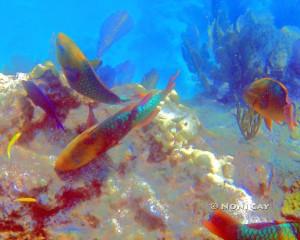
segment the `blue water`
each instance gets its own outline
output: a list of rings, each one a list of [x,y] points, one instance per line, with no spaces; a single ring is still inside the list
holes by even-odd
[[[300,26],[299,7],[299,0],[288,0],[284,4],[280,1],[237,1],[207,0],[203,1],[189,0],[184,1],[178,0],[166,0],[162,1],[154,0],[133,0],[129,1],[113,0],[109,1],[91,0],[58,0],[46,1],[30,0],[26,1],[20,0],[7,1],[0,0],[0,7],[1,11],[0,18],[1,33],[0,44],[0,72],[9,73],[30,71],[35,64],[41,63],[47,60],[56,61],[54,44],[56,33],[61,32],[68,34],[80,47],[87,56],[92,59],[96,57],[98,37],[101,25],[107,16],[118,10],[127,10],[134,20],[135,26],[132,31],[113,46],[103,58],[104,63],[114,66],[129,59],[136,67],[134,81],[139,82],[145,73],[153,67],[157,69],[161,76],[159,86],[163,87],[169,75],[177,69],[180,69],[182,73],[177,85],[177,90],[185,96],[201,91],[201,86],[195,82],[182,57],[181,50],[181,35],[189,25],[194,24],[198,26],[203,41],[207,41],[207,27],[212,18],[211,4],[220,5],[223,10],[228,12],[230,20],[235,20],[248,9],[260,12],[271,12],[278,27],[285,25],[293,25]]]

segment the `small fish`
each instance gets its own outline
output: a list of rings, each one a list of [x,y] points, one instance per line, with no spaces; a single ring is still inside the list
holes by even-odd
[[[248,105],[264,117],[265,123],[270,132],[272,128],[272,121],[275,121],[278,125],[284,122],[288,124],[290,130],[292,130],[298,125],[295,118],[294,105],[291,101],[288,96],[288,91],[286,87],[280,82],[276,80],[269,78],[263,78],[255,81],[245,90],[244,94],[244,98]]]
[[[17,142],[20,137],[21,137],[22,133],[18,132],[14,134],[14,135],[9,142],[7,149],[7,155],[10,160],[11,157],[11,150],[13,145]]]
[[[151,122],[154,117],[158,114],[159,110],[157,106],[173,88],[175,84],[175,80],[179,73],[175,73],[177,74],[170,78],[167,88],[165,90],[155,94],[150,93],[137,103],[129,104],[131,105],[125,107],[115,114],[104,121],[86,130],[76,137],[62,150],[55,163],[55,169],[59,171],[68,171],[80,168],[93,160],[98,156],[104,153],[111,148],[115,146],[129,133],[131,129],[144,126]]]
[[[81,51],[73,41],[63,33],[58,33],[56,44],[57,48],[57,57],[60,64],[62,68],[63,72],[67,79],[71,87],[78,92],[83,95],[97,101],[109,104],[117,104],[128,100],[126,99],[122,99],[105,86],[97,75],[94,69],[90,63]]]
[[[125,35],[132,29],[134,24],[132,19],[128,13],[129,12],[123,11],[119,11],[114,13],[107,18],[102,25],[100,32],[100,34],[98,46],[98,56],[102,56],[106,50],[107,51],[110,48],[112,44],[121,38]]]
[[[15,202],[28,203],[36,203],[37,201],[37,199],[36,198],[26,197],[21,197],[23,198],[18,198],[14,200]]]
[[[53,103],[42,91],[34,82],[30,81],[22,81],[22,83],[29,97],[33,102],[36,105],[40,107],[56,121],[56,123],[57,127],[63,130],[65,130],[62,124],[58,118],[56,114],[56,112],[55,107]]]
[[[300,222],[287,222],[283,223],[271,222],[263,223],[245,224],[241,224],[229,215],[224,212],[220,210],[216,210],[212,215],[209,220],[203,222],[203,224],[208,230],[221,238],[225,240],[249,240],[253,239],[258,240],[300,240]]]
[[[141,82],[141,86],[142,84],[146,89],[151,90],[156,88],[158,80],[159,80],[159,75],[157,71],[155,70],[157,69],[151,69],[148,73],[147,72]]]

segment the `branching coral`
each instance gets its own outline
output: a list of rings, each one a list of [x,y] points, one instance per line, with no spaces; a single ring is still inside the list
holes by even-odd
[[[242,134],[246,140],[250,140],[256,136],[259,130],[261,125],[262,119],[261,115],[260,115],[251,109],[249,108],[242,108],[238,102],[236,108],[237,108],[236,117],[237,122],[240,130]]]
[[[299,192],[287,193],[285,196],[284,202],[281,211],[284,216],[294,217],[296,218],[300,218],[300,192],[298,191]]]

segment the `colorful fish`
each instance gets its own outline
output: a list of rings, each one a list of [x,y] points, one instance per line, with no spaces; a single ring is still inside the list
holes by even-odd
[[[125,137],[129,132],[132,129],[136,127],[141,127],[151,122],[153,118],[157,115],[159,111],[157,107],[158,105],[171,90],[174,86],[178,73],[170,78],[167,88],[165,90],[155,94],[150,93],[137,103],[132,104],[122,109],[118,112],[101,123],[94,126],[86,130],[71,141],[59,155],[55,163],[55,169],[59,171],[67,171],[79,168],[85,165],[94,159],[119,143],[121,139]]]
[[[57,49],[57,54],[58,60],[62,68],[63,72],[67,79],[71,87],[78,92],[83,95],[97,101],[109,104],[117,104],[128,100],[122,99],[105,86],[97,75],[94,69],[90,63],[81,51],[73,41],[63,33],[59,33],[57,39],[56,43]]]
[[[114,42],[115,42],[121,38],[125,35],[132,29],[134,24],[132,19],[128,13],[128,12],[124,11],[120,11],[115,13],[114,13],[107,18],[102,25],[100,32],[100,34],[98,46],[98,56],[102,56],[104,52],[108,50]]]
[[[294,106],[288,96],[288,91],[286,87],[280,82],[276,80],[269,78],[263,78],[255,81],[245,90],[244,94],[244,98],[248,105],[264,117],[265,123],[270,132],[272,128],[272,121],[274,121],[278,124],[284,122],[288,124],[290,130],[293,130],[297,125],[294,112]]]
[[[37,201],[37,199],[36,198],[28,197],[20,197],[22,198],[18,198],[14,200],[15,202],[28,203],[36,203]]]
[[[14,135],[9,142],[7,149],[7,155],[10,160],[11,157],[11,150],[13,145],[17,142],[20,137],[21,137],[22,133],[18,132],[14,134]]]
[[[22,83],[29,97],[33,102],[36,105],[40,107],[56,121],[56,123],[57,127],[63,130],[64,130],[64,128],[62,124],[58,118],[56,114],[56,112],[54,104],[42,91],[34,82],[30,81],[22,81]]]
[[[224,212],[220,210],[216,210],[212,215],[209,220],[203,222],[203,224],[208,230],[221,238],[225,240],[249,240],[253,239],[258,240],[300,240],[300,222],[291,222],[279,223],[273,222],[263,223],[245,224],[241,224],[229,215]]]

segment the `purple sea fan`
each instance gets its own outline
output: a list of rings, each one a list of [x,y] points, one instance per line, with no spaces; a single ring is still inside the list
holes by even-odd
[[[292,55],[289,63],[291,71],[297,76],[300,76],[300,39],[299,39],[295,41],[293,45]]]

